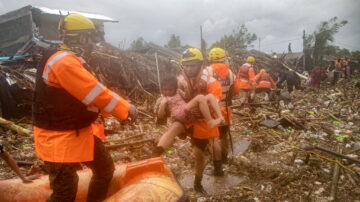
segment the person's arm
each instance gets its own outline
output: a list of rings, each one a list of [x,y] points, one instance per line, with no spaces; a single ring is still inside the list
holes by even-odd
[[[166,111],[167,101],[166,97],[163,97],[161,100],[157,114],[158,118],[163,119],[161,118],[165,118],[167,114]]]
[[[275,83],[271,76],[269,74],[269,78],[271,83],[271,87],[276,90],[277,88],[276,84]]]
[[[59,65],[54,66],[51,70],[60,86],[77,99],[89,107],[95,107],[120,119],[125,120],[129,116],[130,104],[124,99],[112,91],[107,88],[102,84],[89,72],[85,69],[79,60],[77,60],[76,56],[70,55],[66,56],[66,60],[61,60]]]
[[[10,167],[21,179],[23,182],[24,183],[28,183],[32,182],[32,181],[26,178],[21,172],[18,166],[17,165],[16,161],[14,160],[8,152],[4,151],[0,154],[1,156],[1,157]]]

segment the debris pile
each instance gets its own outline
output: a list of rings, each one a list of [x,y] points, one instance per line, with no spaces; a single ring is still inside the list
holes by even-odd
[[[257,95],[254,102],[248,105],[249,110],[239,107],[237,98],[234,99],[232,132],[234,153],[229,153],[230,163],[224,167],[226,177],[219,179],[205,174],[203,184],[210,194],[202,195],[193,191],[194,161],[189,136],[184,140],[177,138],[173,146],[166,151],[163,158],[190,197],[190,201],[271,201],[286,200],[307,201],[318,200],[327,201],[337,199],[344,201],[353,201],[359,198],[360,166],[357,162],[360,154],[360,117],[359,113],[360,95],[355,74],[353,81],[340,80],[337,86],[333,87],[326,83],[317,92],[310,89],[293,92],[289,98],[284,100],[279,97],[270,102],[265,102],[261,95]],[[140,52],[123,51],[105,44],[105,48],[96,50],[89,63],[99,80],[120,94],[127,97],[138,106],[142,113],[136,123],[120,123],[114,118],[100,118],[105,125],[107,137],[105,144],[116,162],[131,162],[140,160],[149,155],[161,135],[168,129],[168,125],[156,125],[150,110],[159,93],[156,65],[154,53],[158,52],[158,61],[161,77],[166,73],[179,73],[180,67],[171,60],[178,61],[181,53],[164,53],[158,48],[150,47]],[[23,172],[29,169],[31,165],[42,165],[41,161],[36,158],[33,137],[19,129],[9,130],[0,126],[0,137],[5,147],[22,166]],[[17,81],[5,89],[12,89],[14,85],[30,94],[33,90],[33,82],[35,59],[27,62],[0,67],[0,76]],[[274,69],[285,68],[283,64],[261,53],[251,52],[256,58],[259,68]],[[12,124],[31,131],[31,122],[27,117],[11,123],[1,120],[2,126]],[[8,166],[0,166],[0,179],[7,179],[15,176]],[[233,67],[243,63],[249,53],[244,53],[232,57]],[[207,151],[207,170],[212,169],[212,155]],[[31,108],[31,95],[26,106]]]

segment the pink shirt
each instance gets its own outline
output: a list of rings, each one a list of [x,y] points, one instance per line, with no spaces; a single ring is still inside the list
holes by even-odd
[[[170,111],[170,115],[173,120],[177,120],[181,122],[185,122],[187,114],[185,108],[187,103],[184,100],[178,92],[173,96],[168,96],[166,97],[168,106]]]

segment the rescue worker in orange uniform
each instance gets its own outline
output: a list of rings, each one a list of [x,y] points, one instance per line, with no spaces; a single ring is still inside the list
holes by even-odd
[[[232,100],[231,100],[233,96],[239,93],[240,89],[240,83],[236,80],[236,76],[230,69],[228,65],[223,62],[225,62],[226,54],[225,50],[218,48],[214,48],[209,51],[208,59],[211,65],[207,67],[207,72],[208,70],[209,75],[216,79],[221,85],[222,91],[222,95],[221,99],[219,103],[223,116],[225,119],[225,124],[218,127],[219,129],[221,145],[222,159],[222,163],[227,163],[228,159],[227,154],[228,156],[229,143],[228,145],[229,140],[228,133],[230,128],[231,118],[231,108]]]
[[[205,159],[204,152],[209,142],[214,152],[214,164],[215,170],[214,175],[223,177],[224,173],[222,169],[221,152],[218,127],[210,128],[208,124],[197,111],[191,111],[194,115],[198,117],[198,121],[193,122],[185,125],[179,122],[173,122],[166,133],[162,135],[152,156],[159,156],[167,148],[171,145],[176,136],[186,133],[191,133],[191,141],[195,158],[195,172],[194,189],[198,192],[206,193],[201,183],[204,169],[205,167]],[[212,93],[220,102],[222,94],[221,85],[214,78],[209,76],[206,70],[203,66],[203,57],[201,52],[195,48],[190,48],[184,51],[181,61],[184,68],[183,72],[178,77],[178,86],[185,101],[188,102],[196,96],[200,94],[204,95]],[[158,118],[162,119],[165,114],[158,114]]]
[[[99,113],[110,114],[120,119],[135,118],[137,113],[136,108],[114,92],[108,89],[102,84],[88,71],[85,61],[81,56],[89,56],[95,43],[96,30],[92,21],[79,14],[70,14],[60,22],[59,30],[65,44],[55,50],[50,50],[45,53],[42,61],[37,71],[33,108],[34,137],[37,156],[43,160],[49,173],[50,187],[53,192],[47,201],[75,201],[79,178],[76,172],[81,162],[90,168],[93,173],[88,190],[87,201],[103,201],[106,197],[108,187],[114,173],[114,162],[100,139],[105,139],[103,125],[95,123]]]
[[[254,95],[255,81],[255,74],[253,66],[255,59],[253,56],[249,56],[246,61],[246,63],[242,65],[239,69],[237,77],[239,81],[240,85],[240,96],[241,96],[240,100],[241,104],[244,104],[248,102],[248,100],[249,94],[252,99]]]
[[[277,89],[276,85],[271,76],[267,73],[265,69],[261,69],[259,75],[258,73],[255,77],[256,88],[255,92],[256,94],[264,92],[265,94],[265,101],[268,101],[272,99],[272,96],[271,89]]]

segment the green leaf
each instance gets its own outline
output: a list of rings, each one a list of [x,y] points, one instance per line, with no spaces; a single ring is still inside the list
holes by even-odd
[[[349,137],[348,135],[342,135],[344,136],[339,136],[335,138],[339,141],[346,138],[350,138]]]
[[[167,149],[167,153],[170,155],[172,155],[174,152],[173,151],[169,149],[168,151]]]
[[[339,125],[341,123],[338,121],[333,121],[332,123],[335,125]]]

